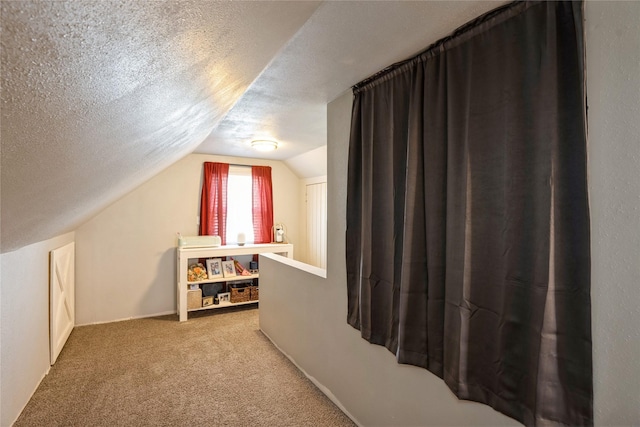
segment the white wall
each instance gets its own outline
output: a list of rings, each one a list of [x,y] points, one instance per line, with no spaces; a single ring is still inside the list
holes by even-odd
[[[49,252],[74,241],[74,233],[68,233],[52,239],[27,246],[13,252],[1,254],[1,275],[0,300],[1,304],[0,315],[0,338],[2,342],[0,375],[1,413],[0,425],[9,426],[14,422],[49,369]]]
[[[290,242],[297,244],[300,202],[299,197],[299,180],[281,161],[275,161],[192,154],[173,165],[104,210],[76,230],[76,299],[77,303],[76,324],[82,324],[111,321],[128,318],[175,312],[176,298],[175,293],[176,270],[175,249],[177,243],[176,232],[180,232],[184,235],[198,235],[196,219],[199,214],[203,161],[218,161],[239,164],[272,166],[274,209],[274,221],[285,223]]]
[[[589,158],[592,229],[592,269],[594,385],[595,423],[600,426],[621,426],[640,425],[639,385],[640,381],[640,301],[638,287],[640,276],[640,109],[640,2],[618,3],[586,2],[589,116]],[[369,344],[346,321],[347,306],[344,238],[345,226],[347,153],[352,94],[348,93],[329,104],[328,113],[328,228],[328,267],[326,280],[271,260],[261,260],[260,326],[269,337],[332,396],[362,425],[519,425],[514,421],[483,405],[457,400],[441,380],[423,369],[397,364],[394,356],[383,347]]]
[[[594,368],[595,418],[597,425],[620,426],[640,424],[640,2],[586,2],[587,33],[587,82],[589,125],[589,180],[592,232],[592,307]]]
[[[320,176],[326,176],[327,172],[327,146],[325,145],[315,149],[285,160],[285,164],[300,178],[304,179],[309,178],[314,178]]]

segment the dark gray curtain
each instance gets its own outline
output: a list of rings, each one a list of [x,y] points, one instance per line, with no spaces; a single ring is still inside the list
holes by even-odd
[[[372,343],[384,345],[397,356],[398,362],[421,366],[440,376],[459,398],[483,402],[527,425],[593,425],[590,302],[590,248],[586,161],[586,121],[582,2],[526,2],[511,4],[480,17],[412,59],[393,66],[355,86],[349,158],[346,249],[348,282],[348,322]]]

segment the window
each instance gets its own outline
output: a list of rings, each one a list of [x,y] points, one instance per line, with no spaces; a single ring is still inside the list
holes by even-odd
[[[201,197],[200,212],[200,235],[220,235],[223,245],[237,243],[239,233],[245,233],[245,243],[271,243],[271,234],[273,226],[273,195],[271,173],[271,166],[232,166],[226,163],[206,162],[202,165],[204,174]]]
[[[252,214],[252,175],[250,166],[245,166],[231,165],[229,168],[229,173],[227,185],[227,215],[226,240],[227,244],[238,244],[238,233],[244,233],[246,238],[246,243],[254,243],[254,236]]]

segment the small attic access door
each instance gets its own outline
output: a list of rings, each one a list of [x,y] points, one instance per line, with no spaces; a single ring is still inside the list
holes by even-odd
[[[62,247],[51,251],[50,256],[50,364],[53,365],[65,344],[75,324],[75,243],[72,242]]]

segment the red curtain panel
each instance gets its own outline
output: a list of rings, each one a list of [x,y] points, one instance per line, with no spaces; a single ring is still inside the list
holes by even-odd
[[[252,166],[252,211],[255,243],[270,243],[272,240],[273,216],[273,195],[272,188],[271,167],[265,166]]]
[[[227,205],[227,186],[229,171],[229,164],[213,162],[204,162],[204,176],[202,189],[201,202],[200,227],[199,235],[215,235],[220,236],[222,245],[226,245],[226,227]]]

